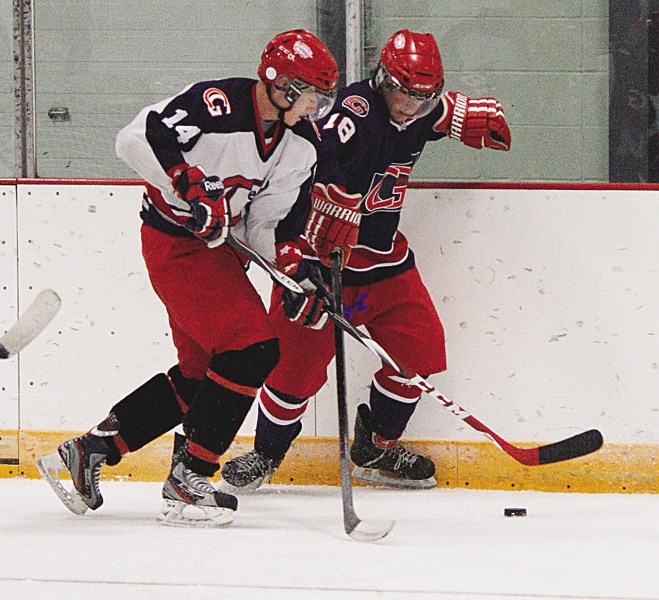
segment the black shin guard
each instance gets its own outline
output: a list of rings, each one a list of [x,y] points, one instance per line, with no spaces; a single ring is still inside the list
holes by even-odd
[[[111,410],[119,421],[119,434],[129,451],[135,451],[162,435],[181,423],[184,413],[183,405],[190,404],[201,382],[185,378],[181,374],[179,369],[176,365],[167,374],[161,373],[152,378],[115,405]]]
[[[171,381],[178,396],[178,401],[183,407],[182,411],[186,413],[197,392],[201,382],[200,380],[187,378],[182,375],[179,365],[175,365],[166,372]]]
[[[217,455],[223,454],[229,447],[246,417],[254,401],[256,392],[279,359],[278,342],[275,338],[255,344],[239,351],[229,351],[215,356],[211,359],[207,373],[202,382],[192,404],[183,421],[185,434],[190,441]]]

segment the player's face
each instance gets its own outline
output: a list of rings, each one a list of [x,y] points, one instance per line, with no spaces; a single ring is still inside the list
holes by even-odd
[[[328,114],[334,104],[334,97],[311,89],[302,93],[298,99],[293,104],[289,112],[294,114],[295,124],[301,119],[307,119],[310,121],[316,121]]]
[[[285,122],[290,126],[294,125],[304,118],[311,120],[316,120],[329,113],[334,102],[333,97],[312,90],[303,92],[292,104],[286,97],[286,94],[280,90],[274,89],[271,96],[271,100],[277,108],[285,111]]]
[[[313,92],[308,92],[302,94],[293,104],[288,113],[295,122],[291,123],[287,119],[286,121],[288,125],[294,124],[305,118],[310,118],[318,114],[324,101],[324,97],[317,93]]]
[[[411,121],[418,117],[421,108],[424,103],[423,100],[416,99],[395,88],[388,88],[383,92],[386,103],[388,107],[391,119],[395,122],[402,125]]]

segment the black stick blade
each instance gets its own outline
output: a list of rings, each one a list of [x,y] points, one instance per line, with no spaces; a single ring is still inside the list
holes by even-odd
[[[540,447],[538,464],[547,464],[564,461],[586,455],[594,452],[601,448],[604,440],[602,435],[598,430],[592,429],[555,443]]]

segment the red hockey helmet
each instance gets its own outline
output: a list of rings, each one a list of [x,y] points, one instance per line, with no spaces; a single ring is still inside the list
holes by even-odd
[[[278,89],[286,93],[286,99],[292,104],[304,93],[316,93],[318,101],[318,107],[314,114],[306,116],[312,121],[324,117],[331,109],[334,102],[339,75],[336,61],[326,45],[312,33],[304,29],[295,29],[278,34],[267,44],[262,54],[258,72],[259,77],[265,84],[272,84]]]
[[[431,111],[437,104],[444,84],[444,71],[438,46],[433,35],[429,33],[421,33],[403,29],[394,33],[384,46],[381,52],[379,65],[375,77],[375,84],[377,88],[384,92],[388,89],[394,88],[417,100],[422,101],[422,105],[417,111],[416,118],[424,115]]]

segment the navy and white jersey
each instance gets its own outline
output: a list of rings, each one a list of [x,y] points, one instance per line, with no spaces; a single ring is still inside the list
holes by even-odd
[[[327,184],[333,183],[345,188],[348,193],[363,195],[361,207],[362,216],[358,241],[352,252],[344,274],[344,282],[349,285],[360,285],[374,282],[407,270],[414,265],[414,257],[403,234],[398,229],[400,214],[411,172],[427,141],[440,139],[446,135],[433,130],[433,126],[443,114],[443,106],[441,102],[431,113],[402,127],[392,122],[383,96],[373,88],[369,79],[349,85],[340,91],[332,113],[318,124],[322,139],[315,180]]]
[[[256,81],[244,77],[194,83],[177,95],[143,109],[132,122],[119,133],[116,144],[116,154],[148,183],[142,218],[146,223],[177,235],[192,235],[183,227],[190,215],[189,204],[175,195],[167,171],[183,163],[200,166],[207,175],[217,175],[222,179],[231,210],[234,233],[265,257],[274,259],[274,242],[294,239],[303,227],[308,208],[311,182],[317,158],[318,133],[309,122],[303,121],[290,128],[280,121],[265,136],[256,101]]]

